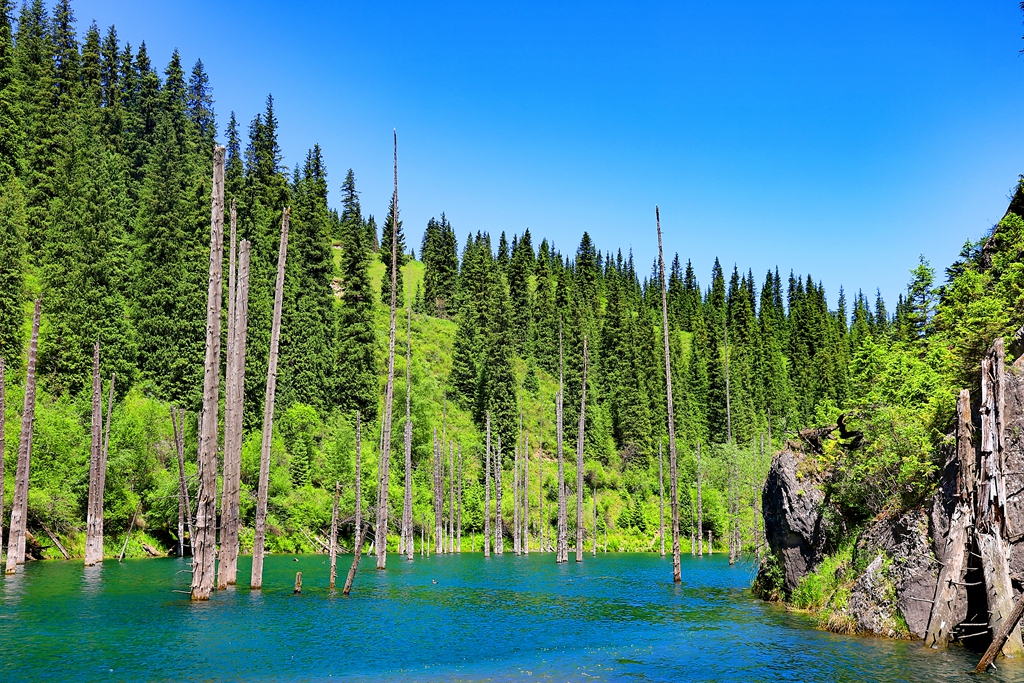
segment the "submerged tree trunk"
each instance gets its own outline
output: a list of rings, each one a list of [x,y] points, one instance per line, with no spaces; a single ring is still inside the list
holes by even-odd
[[[455,508],[455,469],[454,444],[449,443],[449,494],[448,517],[448,553],[454,553],[454,530],[455,522],[454,518]]]
[[[412,471],[411,459],[412,437],[411,404],[411,307],[407,307],[406,378],[406,416],[404,434],[404,485],[402,531],[400,541],[399,555],[404,550],[408,560],[413,558],[412,487]]]
[[[193,524],[184,464],[184,416],[183,412],[172,406],[171,410],[172,424],[174,429],[175,445],[177,454],[179,471],[179,513],[178,522],[179,556],[184,556],[184,525],[186,521],[189,529],[189,546],[191,551],[194,534]]]
[[[218,555],[218,567],[217,588],[224,591],[227,587],[227,572],[234,573],[234,567],[237,557],[237,529],[235,529],[235,543],[230,543],[230,493],[232,466],[231,461],[234,449],[235,384],[236,380],[234,369],[236,360],[235,355],[237,308],[237,217],[234,201],[232,199],[229,226],[228,291],[225,378],[224,425],[221,503],[220,543]]]
[[[490,522],[491,516],[490,510],[491,490],[491,441],[490,412],[487,410],[486,417],[485,466],[485,488],[484,511],[484,526],[483,549],[484,557],[490,557],[490,538],[491,526]]]
[[[667,415],[669,438],[669,451],[671,486],[672,547],[673,557],[673,580],[677,583],[681,582],[680,562],[678,500],[677,461],[670,355],[670,346],[667,307],[667,292],[660,223],[660,211],[656,205],[656,216],[659,250],[659,266],[662,301],[664,354],[666,381],[666,393]]]
[[[659,436],[659,526],[660,548],[660,556],[665,557],[665,536],[664,513],[664,496],[663,453],[663,443]]]
[[[265,392],[261,447],[261,455],[251,577],[251,589],[261,589],[266,529],[270,465],[279,345],[288,236],[290,221],[290,209],[285,207],[282,218],[282,229],[279,247],[272,325]]]
[[[503,527],[502,504],[502,475],[503,463],[501,438],[499,433],[497,440],[494,465],[495,473],[495,532],[494,547],[495,553],[499,555],[503,554]]]
[[[458,449],[458,488],[457,495],[458,499],[457,510],[457,534],[456,551],[461,554],[462,519],[462,506],[463,484],[462,457],[462,445],[460,441]]]
[[[207,601],[215,587],[214,583],[216,531],[216,485],[217,479],[220,336],[222,293],[223,230],[224,206],[224,162],[225,148],[217,146],[214,151],[212,204],[211,210],[210,263],[209,269],[202,423],[198,452],[199,490],[197,494],[196,535],[194,541],[194,555],[191,599],[197,601]]]
[[[337,548],[338,515],[338,511],[340,492],[340,482],[336,481],[335,493],[332,510],[331,530],[329,550],[330,554],[330,574],[329,587],[332,591],[335,587],[337,574],[336,568]]]
[[[588,359],[587,336],[584,334],[582,383],[581,396],[581,409],[578,428],[577,453],[577,475],[576,496],[577,500],[576,541],[576,562],[582,562],[584,551],[583,547],[584,541],[583,504],[584,490],[583,486],[584,470],[585,418]]]
[[[3,357],[0,355],[0,559],[3,559],[3,522],[4,502],[5,494],[4,490],[5,474],[4,460],[5,448],[5,431],[4,427],[5,423],[5,366]]]
[[[698,556],[703,556],[703,520],[702,497],[702,483],[701,460],[701,445],[699,441],[697,444],[696,457],[697,501],[697,552]]]
[[[355,504],[354,517],[355,527],[354,546],[353,553],[357,555],[361,554],[362,548],[362,538],[361,531],[363,527],[361,499],[361,416],[360,411],[356,410],[356,456],[355,465]]]
[[[559,326],[559,389],[556,395],[556,429],[558,476],[558,499],[557,522],[556,563],[568,562],[567,536],[567,507],[564,472],[563,437],[563,392],[564,380],[562,342],[562,325],[560,319]]]
[[[353,555],[353,559],[346,580],[343,590],[343,595],[348,596],[351,590],[354,579],[361,556],[361,548],[363,541],[363,528],[361,524],[356,526],[355,540],[355,551]]]
[[[592,554],[596,557],[597,552],[598,512],[596,490],[596,485],[592,491],[593,513],[593,535]]]
[[[523,507],[524,511],[523,542],[523,550],[525,554],[529,554],[530,511],[529,496],[529,465],[530,461],[529,440],[528,433],[524,435],[524,456],[523,491]]]
[[[230,412],[226,411],[222,500],[222,524],[220,565],[218,573],[218,587],[222,589],[237,583],[237,560],[239,551],[240,499],[241,475],[241,453],[243,436],[244,386],[245,360],[247,335],[250,252],[250,242],[244,239],[240,244],[234,308],[234,313],[228,317],[235,329],[229,333],[229,344],[227,377],[231,378],[226,404],[231,406]],[[233,231],[235,220],[235,207],[232,201],[231,216]]]
[[[434,427],[434,446],[432,474],[433,488],[434,529],[435,553],[442,553],[441,542],[442,516],[442,504],[441,497],[442,487],[441,458],[441,450],[443,446],[438,439],[437,427]]]
[[[519,441],[517,437],[514,447],[513,497],[513,551],[517,556],[521,554],[520,517],[520,499],[519,484],[520,464]]]
[[[384,410],[383,435],[383,448],[381,452],[379,467],[379,480],[375,536],[377,560],[377,570],[386,569],[387,540],[389,505],[389,472],[391,449],[391,424],[393,408],[395,363],[396,317],[397,295],[397,280],[398,188],[397,153],[397,131],[394,135],[394,187],[393,196],[391,262],[391,289],[388,370]]]
[[[99,488],[99,474],[102,449],[102,391],[100,373],[100,344],[98,340],[94,343],[91,432],[89,490],[87,508],[86,541],[84,562],[85,566],[91,566],[103,560],[102,517],[102,492]]]
[[[24,564],[27,527],[27,508],[31,453],[36,391],[36,366],[38,350],[38,340],[41,306],[41,299],[35,300],[25,384],[25,390],[15,484],[10,521],[6,574],[14,574],[17,570],[17,565]]]

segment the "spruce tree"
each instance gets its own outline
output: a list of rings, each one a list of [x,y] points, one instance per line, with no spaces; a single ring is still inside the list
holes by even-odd
[[[20,368],[24,341],[24,317],[23,306],[26,300],[25,285],[25,240],[26,222],[25,206],[20,183],[16,177],[8,177],[0,191],[0,355],[4,360],[8,371],[16,371]]]

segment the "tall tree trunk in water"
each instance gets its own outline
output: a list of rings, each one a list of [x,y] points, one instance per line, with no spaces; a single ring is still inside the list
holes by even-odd
[[[592,490],[593,512],[593,548],[592,553],[596,558],[597,550],[597,530],[598,525],[597,516],[597,507],[596,486]]]
[[[703,521],[702,498],[702,483],[701,460],[701,445],[698,441],[696,453],[697,502],[697,550],[698,556],[703,556]]]
[[[434,429],[434,446],[432,471],[433,495],[434,525],[435,553],[440,552],[441,506],[440,496],[441,490],[441,474],[440,470],[441,454],[441,445],[438,439],[438,434],[436,426]]]
[[[228,289],[225,379],[224,428],[221,503],[220,543],[218,555],[218,567],[217,586],[218,590],[226,590],[228,573],[234,574],[234,569],[237,559],[237,528],[234,543],[230,541],[230,495],[229,491],[232,468],[231,462],[234,438],[235,386],[236,378],[234,368],[236,360],[234,356],[236,339],[237,297],[237,217],[234,199],[231,203],[229,230]]]
[[[530,509],[529,500],[529,464],[530,460],[529,441],[528,432],[524,437],[524,456],[523,491],[524,522],[523,535],[523,550],[525,554],[529,554]]]
[[[4,493],[5,471],[4,473],[5,433],[5,366],[3,357],[0,355],[0,558],[3,558],[3,527]]]
[[[665,536],[664,513],[664,502],[663,443],[659,436],[659,518],[660,556],[665,557]]]
[[[732,459],[729,470],[728,505],[729,521],[730,526],[729,533],[729,562],[730,566],[734,565],[736,559],[735,536],[736,516],[737,510],[735,488],[735,453],[731,452]]]
[[[207,601],[214,587],[216,528],[216,493],[218,450],[218,434],[220,335],[222,296],[223,231],[224,207],[224,162],[225,148],[217,146],[214,151],[211,214],[210,260],[208,284],[208,294],[202,423],[198,452],[199,485],[195,528],[193,573],[190,598],[195,601]]]
[[[218,588],[223,589],[237,582],[237,560],[239,552],[241,453],[243,434],[244,380],[247,333],[247,313],[249,288],[250,244],[248,240],[243,240],[240,245],[234,307],[234,314],[228,317],[235,329],[229,333],[229,347],[227,376],[231,378],[226,405],[230,405],[231,411],[227,413],[225,424],[225,446],[222,503],[222,527],[220,565],[218,573]],[[234,201],[231,210],[232,231],[236,220]]]
[[[462,497],[463,491],[462,458],[462,445],[460,441],[458,449],[458,488],[457,495],[458,499],[457,510],[457,533],[456,552],[461,553],[462,517]]]
[[[337,548],[338,515],[338,511],[340,492],[340,482],[336,481],[336,485],[332,511],[331,527],[330,544],[329,548],[330,552],[330,574],[329,587],[332,591],[335,587],[337,574],[336,568]]]
[[[490,521],[491,517],[490,510],[491,488],[491,456],[490,458],[491,444],[490,413],[488,410],[486,416],[485,469],[485,489],[484,512],[484,526],[483,549],[484,557],[490,557],[490,536],[491,528]]]
[[[239,518],[242,438],[243,433],[244,381],[249,275],[250,243],[244,239],[239,246],[237,271],[234,275],[234,286],[230,286],[228,347],[226,376],[227,390],[225,425],[224,466],[222,489],[222,521],[220,563],[218,571],[218,589],[224,589],[229,585],[235,585],[237,577],[237,559],[239,551]],[[231,215],[232,243],[236,229],[236,208],[232,200]]]
[[[41,307],[41,299],[35,299],[34,310],[28,362],[27,366],[23,409],[14,494],[10,520],[6,574],[14,574],[17,570],[17,565],[24,564],[25,556],[28,488],[29,484],[32,437],[33,430],[36,390],[36,364],[38,348],[38,337]]]
[[[359,411],[356,411],[356,444],[355,497],[355,530],[353,552],[353,560],[349,570],[343,590],[343,595],[349,595],[362,552],[364,528],[362,519],[361,502],[361,416]]]
[[[262,431],[260,468],[251,577],[251,589],[261,589],[266,527],[270,464],[279,344],[288,235],[290,223],[290,209],[285,207],[282,218],[282,227],[277,268],[273,314],[264,405],[264,413]]]
[[[501,437],[499,433],[497,440],[494,464],[495,474],[495,532],[494,547],[495,553],[499,555],[503,554],[503,528],[502,505],[502,469],[503,463]]]
[[[556,557],[556,563],[567,562],[568,557],[567,538],[567,507],[564,472],[563,439],[563,395],[564,379],[562,345],[562,324],[560,318],[559,325],[559,388],[556,398],[556,429],[558,476],[558,499],[557,522]]]
[[[582,383],[581,400],[581,410],[579,419],[577,449],[577,482],[576,489],[577,507],[576,562],[582,562],[584,551],[583,547],[584,541],[583,508],[584,488],[583,489],[584,467],[585,423],[585,415],[588,361],[587,336],[584,334]]]
[[[99,473],[102,448],[102,390],[100,374],[100,344],[97,340],[94,345],[93,366],[90,467],[85,556],[84,561],[85,566],[92,566],[103,560],[102,530],[100,526],[102,517],[102,493],[99,489]]]
[[[666,392],[671,488],[672,543],[673,561],[673,580],[677,583],[681,582],[679,531],[677,467],[677,460],[671,370],[669,333],[667,309],[667,292],[660,223],[660,211],[656,205],[656,216],[659,250],[659,266],[662,301],[664,354],[666,379]]]
[[[379,464],[379,480],[377,508],[377,519],[375,535],[377,562],[377,570],[386,569],[387,538],[389,505],[389,473],[391,449],[391,424],[393,408],[395,363],[397,284],[398,187],[397,156],[397,132],[394,130],[394,181],[392,223],[391,290],[388,371],[385,400],[383,430],[383,444]]]
[[[520,506],[519,483],[520,464],[519,441],[518,437],[514,446],[513,499],[513,551],[517,556],[521,554],[521,538],[519,533],[520,517]]]
[[[407,307],[406,374],[406,386],[407,392],[404,437],[404,486],[402,528],[400,539],[399,555],[404,551],[408,559],[412,559],[413,553],[412,507],[411,456],[412,427],[411,416],[411,307]]]
[[[187,521],[189,532],[189,541],[190,553],[192,548],[192,540],[195,536],[184,464],[184,412],[172,406],[171,411],[179,469],[179,521],[178,525],[179,547],[179,556],[184,556],[184,522]]]
[[[449,494],[448,517],[448,553],[454,553],[454,538],[455,488],[455,468],[454,447],[454,443],[449,443]]]

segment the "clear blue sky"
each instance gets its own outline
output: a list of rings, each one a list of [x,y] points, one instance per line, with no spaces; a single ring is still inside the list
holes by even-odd
[[[233,109],[245,128],[271,92],[277,102],[285,164],[295,164],[315,142],[324,148],[334,205],[346,168],[355,169],[364,213],[385,214],[391,190],[391,130],[399,133],[400,205],[409,244],[417,249],[427,218],[445,211],[463,242],[468,231],[519,233],[527,227],[571,253],[586,229],[603,251],[632,248],[644,274],[656,255],[654,204],[661,207],[667,250],[693,260],[703,286],[717,254],[725,267],[753,268],[759,284],[769,266],[822,279],[833,304],[840,285],[872,293],[879,286],[891,308],[920,252],[941,272],[968,238],[978,238],[1001,217],[1018,173],[1024,172],[1022,18],[1016,1],[763,2],[581,3],[573,5],[542,3],[347,3],[76,0],[79,28],[115,23],[122,41],[145,42],[161,69],[176,46],[189,66],[201,57],[212,79],[220,131]]]

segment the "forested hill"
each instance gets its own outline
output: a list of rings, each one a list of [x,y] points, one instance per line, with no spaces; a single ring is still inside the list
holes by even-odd
[[[485,413],[506,445],[515,444],[521,420],[542,470],[542,490],[530,483],[532,533],[554,521],[554,405],[561,342],[564,360],[566,445],[575,450],[585,342],[588,350],[585,456],[588,495],[597,495],[597,528],[613,549],[655,549],[659,515],[659,448],[667,429],[659,277],[610,245],[596,246],[584,232],[576,249],[565,255],[529,232],[494,237],[482,226],[453,227],[443,214],[428,224],[421,245],[408,245],[388,206],[381,226],[361,208],[353,170],[340,175],[340,211],[328,206],[329,179],[323,152],[315,143],[295,169],[284,168],[272,96],[243,132],[233,112],[218,127],[209,79],[200,60],[188,71],[177,51],[157,67],[145,49],[121,43],[114,28],[79,30],[69,0],[50,8],[35,0],[16,11],[11,0],[0,0],[0,350],[7,368],[5,504],[10,505],[32,300],[43,300],[38,362],[41,385],[33,443],[29,526],[43,522],[79,549],[88,487],[92,345],[99,339],[104,383],[117,373],[106,504],[106,533],[122,535],[137,505],[147,534],[169,547],[178,516],[169,406],[183,407],[192,414],[185,435],[195,473],[195,418],[202,390],[212,150],[216,141],[227,146],[226,197],[236,203],[240,235],[253,243],[246,359],[242,517],[251,534],[281,211],[292,208],[285,286],[271,496],[271,549],[313,549],[305,532],[323,529],[330,517],[330,490],[337,479],[352,510],[355,412],[360,410],[366,434],[379,435],[386,350],[389,249],[394,228],[400,244],[399,306],[411,305],[413,458],[415,524],[433,528],[431,477],[434,430],[462,448],[466,459],[465,530],[482,529],[481,428]],[[673,258],[667,282],[685,537],[694,527],[698,446],[702,448],[703,522],[719,540],[738,527],[746,546],[757,540],[759,488],[773,445],[803,426],[834,421],[841,411],[866,440],[848,464],[850,506],[865,516],[896,500],[909,501],[933,485],[935,451],[952,413],[954,388],[967,381],[983,346],[1019,323],[1020,265],[1004,254],[1021,240],[1021,220],[1010,212],[988,245],[969,244],[941,288],[927,262],[920,262],[891,314],[880,297],[839,295],[835,310],[813,276],[723,268],[716,259],[708,282],[699,283],[693,263]],[[393,453],[402,453],[405,331],[400,324]],[[373,499],[377,435],[364,439],[364,491]],[[399,510],[403,465],[400,454],[390,468],[393,508]]]

